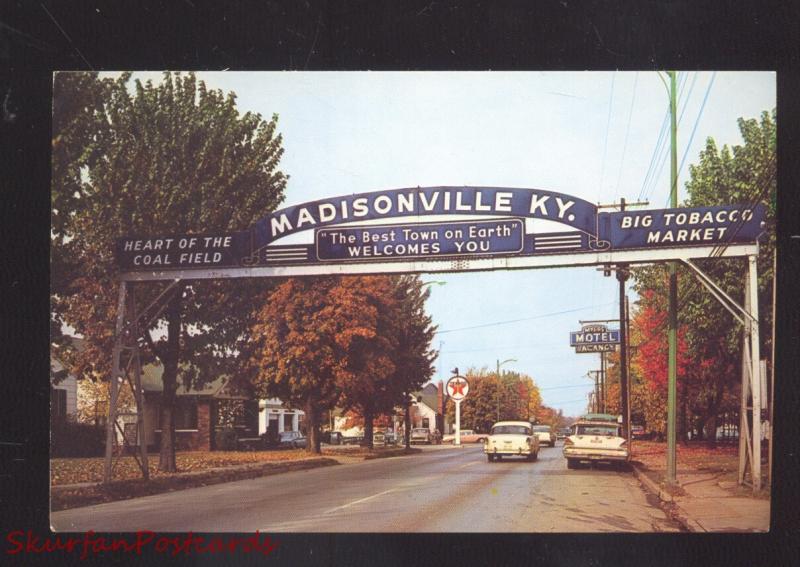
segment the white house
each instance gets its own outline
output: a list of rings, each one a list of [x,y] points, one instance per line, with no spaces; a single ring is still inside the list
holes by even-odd
[[[266,433],[270,424],[274,424],[277,428],[277,432],[292,431],[299,431],[301,420],[305,415],[303,411],[298,409],[286,408],[281,400],[277,398],[261,399],[258,403],[259,410],[258,425],[258,431],[260,435]]]
[[[77,413],[77,382],[76,377],[68,372],[64,364],[51,354],[50,361],[51,405],[51,417],[55,420],[72,420],[76,419]]]

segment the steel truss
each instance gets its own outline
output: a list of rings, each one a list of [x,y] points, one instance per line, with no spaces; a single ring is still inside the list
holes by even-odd
[[[760,350],[757,259],[757,254],[746,255],[748,268],[745,280],[744,307],[738,304],[705,273],[689,259],[682,261],[694,272],[698,279],[721,304],[743,325],[742,346],[742,374],[740,410],[738,483],[745,484],[748,471],[754,492],[761,489],[761,410],[769,400],[762,400],[762,370]]]
[[[162,313],[165,307],[179,289],[179,280],[172,281],[142,312],[138,314],[133,282],[120,281],[116,327],[116,339],[112,355],[112,373],[110,381],[109,411],[106,429],[106,441],[104,471],[104,483],[112,481],[114,467],[123,454],[133,455],[145,480],[149,480],[149,472],[144,417],[143,391],[141,383],[141,363],[139,351],[139,340],[148,330],[153,321]],[[118,406],[120,389],[126,382],[132,390],[136,404],[136,442],[132,443],[119,421],[119,410]],[[123,443],[114,457],[115,435],[118,431]]]

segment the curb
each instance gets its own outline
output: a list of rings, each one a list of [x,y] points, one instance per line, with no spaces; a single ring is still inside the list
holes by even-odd
[[[678,522],[686,530],[693,533],[705,533],[706,531],[698,522],[689,517],[685,513],[676,502],[671,494],[662,489],[658,484],[651,479],[632,461],[630,464],[635,476],[648,491],[658,497],[662,508],[668,516]]]

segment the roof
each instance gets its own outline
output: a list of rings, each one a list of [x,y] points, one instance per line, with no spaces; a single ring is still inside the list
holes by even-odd
[[[605,422],[617,424],[619,423],[619,416],[611,414],[601,413],[588,413],[578,419],[578,422],[583,422],[587,421],[592,422]]]
[[[525,426],[530,427],[532,426],[530,422],[526,421],[499,421],[495,423],[494,422],[493,427],[499,425],[521,425]]]
[[[414,392],[413,395],[416,398],[421,398],[421,402],[437,413],[440,413],[438,398],[438,387],[433,383],[429,383],[423,387],[420,391]]]

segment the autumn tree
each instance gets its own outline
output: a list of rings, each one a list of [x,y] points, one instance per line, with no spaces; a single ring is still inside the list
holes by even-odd
[[[113,261],[114,240],[125,235],[155,235],[212,233],[246,229],[281,203],[287,178],[277,168],[283,151],[281,136],[276,133],[277,116],[265,121],[259,114],[238,112],[235,94],[208,89],[191,74],[165,73],[160,83],[132,81],[128,72],[115,79],[100,79],[89,73],[58,73],[54,80],[54,105],[51,257],[53,329],[67,323],[86,339],[86,350],[65,355],[72,367],[109,377],[117,306],[118,272]],[[173,411],[178,381],[211,380],[222,372],[233,374],[242,371],[242,357],[234,356],[248,345],[245,334],[252,322],[254,298],[264,287],[263,281],[181,282],[161,317],[142,333],[143,362],[159,361],[164,366],[159,470],[175,471]],[[135,285],[138,303],[150,302],[167,284]]]

